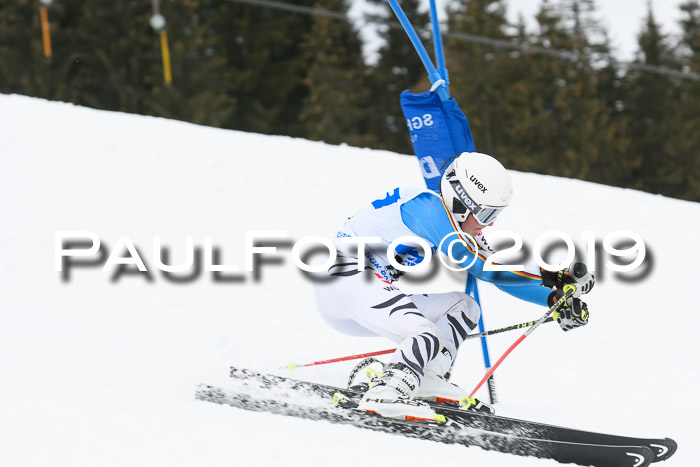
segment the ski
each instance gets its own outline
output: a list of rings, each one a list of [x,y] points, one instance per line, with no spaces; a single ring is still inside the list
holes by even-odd
[[[464,410],[447,404],[429,403],[436,411],[465,427],[503,434],[555,441],[573,443],[619,446],[646,446],[654,453],[652,463],[669,459],[677,449],[677,443],[671,438],[637,438],[586,431],[500,416]],[[279,395],[292,391],[298,394],[304,394],[308,397],[325,398],[333,397],[337,392],[357,402],[362,394],[354,394],[345,389],[323,384],[298,380],[269,374],[265,374],[250,370],[230,367],[230,377],[241,384],[255,387],[260,390],[273,391]]]
[[[481,447],[486,450],[517,455],[551,459],[564,463],[574,463],[580,465],[600,467],[647,467],[655,456],[647,446],[610,446],[537,439],[486,431],[462,426],[448,417],[444,423],[433,422],[429,423],[388,419],[362,411],[339,407],[329,397],[318,398],[319,393],[310,393],[312,397],[300,398],[299,404],[292,399],[299,394],[286,394],[290,397],[275,396],[273,392],[269,398],[259,397],[254,390],[250,392],[243,389],[224,389],[200,383],[196,392],[196,399],[227,405],[241,409],[340,424],[347,424],[360,428],[448,444],[458,444]]]

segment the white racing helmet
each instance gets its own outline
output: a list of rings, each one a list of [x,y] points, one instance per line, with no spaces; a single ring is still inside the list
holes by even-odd
[[[481,225],[489,225],[510,202],[512,197],[512,186],[509,175],[503,165],[494,158],[486,154],[465,152],[459,155],[447,168],[441,180],[440,188],[442,197],[446,206],[458,222],[465,222],[470,212]]]

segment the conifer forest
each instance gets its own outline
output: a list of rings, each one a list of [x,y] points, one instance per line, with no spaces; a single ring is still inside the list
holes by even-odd
[[[385,0],[367,0],[375,4],[360,25],[347,16],[350,0],[117,0],[0,0],[0,93],[16,93],[96,108],[170,118],[209,126],[389,150],[412,156],[413,151],[399,102],[400,91],[426,92],[431,86],[419,58]],[[596,0],[542,0],[535,21],[508,22],[506,13],[507,3],[501,0],[445,0],[447,14],[441,16],[451,92],[469,119],[478,150],[495,156],[509,169],[569,177],[700,202],[700,0],[687,0],[678,8],[680,34],[668,34],[650,10],[637,29],[637,49],[631,62],[618,59],[599,17]],[[430,16],[420,0],[399,0],[402,7],[431,53]],[[375,26],[381,43],[372,61],[366,57],[359,28]],[[566,201],[567,193],[555,193],[551,201]],[[153,25],[156,8],[166,23]]]

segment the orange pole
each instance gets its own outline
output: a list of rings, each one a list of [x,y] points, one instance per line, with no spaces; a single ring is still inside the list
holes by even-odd
[[[46,7],[40,7],[40,11],[42,30],[42,34],[44,53],[46,58],[48,59],[52,58],[52,52],[50,34],[50,28],[48,18],[48,13]]]

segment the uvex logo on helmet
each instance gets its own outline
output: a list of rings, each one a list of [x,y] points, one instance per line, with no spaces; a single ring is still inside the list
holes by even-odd
[[[462,185],[457,182],[452,184],[455,191],[458,195],[465,206],[471,211],[478,208],[478,207],[474,202],[467,194]]]
[[[471,174],[470,179],[484,194],[487,190],[487,189],[474,175],[472,175]]]

